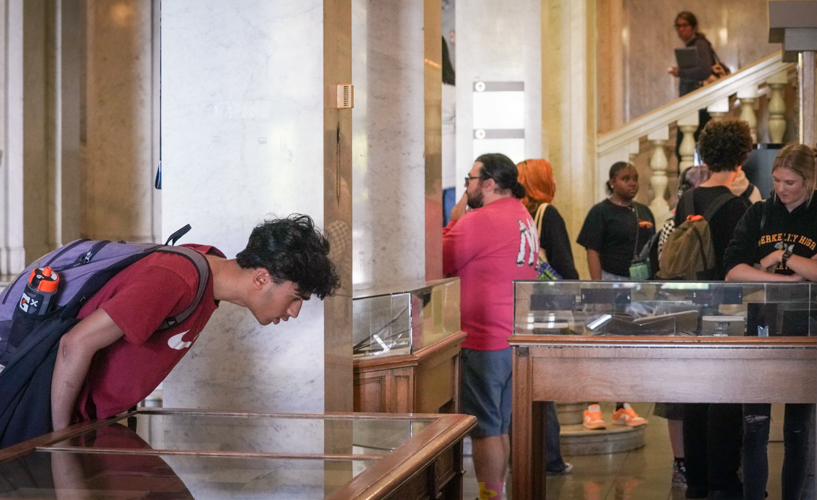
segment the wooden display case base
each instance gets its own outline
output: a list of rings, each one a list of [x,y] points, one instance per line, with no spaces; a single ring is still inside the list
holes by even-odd
[[[460,346],[466,335],[465,332],[458,332],[434,344],[410,354],[372,359],[368,358],[354,360],[354,411],[372,413],[457,413],[459,409],[459,360]]]
[[[647,337],[635,340],[604,337],[543,337],[518,335],[509,340],[513,348],[513,486],[513,500],[537,499],[544,498],[546,475],[538,473],[545,462],[542,433],[546,423],[545,401],[628,401],[770,403],[814,403],[817,392],[817,338],[703,338]]]

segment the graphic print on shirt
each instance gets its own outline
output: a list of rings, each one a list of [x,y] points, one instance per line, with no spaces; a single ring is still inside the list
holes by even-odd
[[[190,331],[188,330],[173,336],[168,339],[168,344],[172,349],[179,350],[183,349],[188,348],[192,345],[193,341],[187,341],[189,342],[181,341],[184,335]]]
[[[516,265],[521,267],[525,263],[526,243],[528,248],[527,253],[528,254],[527,261],[528,266],[533,267],[536,263],[539,245],[537,232],[532,220],[528,219],[527,221],[518,220],[520,233],[520,246],[516,261]]]
[[[789,233],[782,233],[762,235],[757,246],[774,243],[783,244],[791,244],[790,248],[793,249],[795,243],[806,247],[813,251],[817,248],[817,242],[807,236]],[[782,249],[781,245],[775,245],[775,249]]]

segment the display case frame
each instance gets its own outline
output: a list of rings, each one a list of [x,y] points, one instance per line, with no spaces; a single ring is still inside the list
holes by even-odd
[[[514,335],[509,338],[513,354],[513,499],[544,498],[546,476],[540,473],[546,463],[542,432],[546,423],[545,401],[654,401],[688,403],[698,402],[727,403],[814,403],[817,395],[817,337],[678,336],[534,334],[518,322]],[[629,282],[573,282],[577,286],[638,286]],[[519,287],[531,287],[533,282],[516,282],[516,301],[520,299]]]
[[[371,461],[371,465],[342,486],[325,497],[331,499],[371,499],[402,498],[428,495],[432,498],[462,498],[462,440],[475,425],[475,418],[467,415],[431,415],[427,414],[397,415],[339,413],[318,414],[238,412],[143,408],[107,419],[78,424],[5,449],[0,450],[0,465],[37,453],[60,453],[107,454],[126,455],[140,458],[147,456],[204,457],[211,458],[224,457],[247,460],[280,460]],[[415,435],[412,435],[390,453],[383,455],[340,453],[275,453],[197,449],[146,449],[130,447],[85,447],[67,445],[66,441],[108,426],[118,426],[122,423],[150,415],[217,416],[239,419],[264,418],[330,420],[393,422],[427,420],[427,425]],[[334,436],[320,436],[328,440]],[[348,435],[341,438],[348,441]]]
[[[467,334],[460,329],[460,298],[458,277],[420,283],[392,286],[387,289],[356,289],[353,302],[356,332],[353,336],[353,351],[364,342],[370,346],[383,345],[385,341],[373,333],[389,330],[388,338],[395,337],[392,331],[407,332],[405,346],[397,349],[372,349],[368,355],[356,354],[353,361],[354,379],[354,411],[396,413],[416,412],[427,413],[459,412],[459,395],[460,347]]]

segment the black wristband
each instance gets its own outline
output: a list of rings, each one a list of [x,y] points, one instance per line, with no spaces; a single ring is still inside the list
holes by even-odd
[[[781,266],[783,269],[787,269],[787,262],[792,255],[792,254],[791,250],[787,249],[788,250],[785,250],[781,257]]]

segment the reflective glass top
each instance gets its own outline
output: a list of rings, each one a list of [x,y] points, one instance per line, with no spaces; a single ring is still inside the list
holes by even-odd
[[[82,423],[0,451],[0,498],[113,498],[117,499],[162,498],[233,499],[276,498],[369,498],[370,488],[384,488],[388,491],[396,491],[403,486],[405,470],[416,472],[435,466],[425,454],[460,453],[461,440],[475,425],[475,417],[462,415],[312,414],[269,414],[166,409],[141,409],[136,412],[103,421]],[[72,436],[55,442],[59,435]]]
[[[400,291],[388,291],[376,289],[364,289],[356,290],[353,302],[353,353],[356,359],[376,357],[386,357],[409,354],[440,341],[460,331],[460,279],[454,278],[406,286]]]
[[[156,414],[145,413],[137,416],[137,433],[125,433],[121,429],[127,421],[123,419],[116,424],[89,431],[81,435],[52,445],[56,447],[117,448],[165,450],[314,455],[327,454],[368,455],[386,455],[433,423],[433,418],[402,419],[296,418],[281,416],[244,416],[194,413],[190,414],[180,413]]]
[[[323,498],[338,490],[375,462],[370,460],[341,461],[322,459],[294,459],[240,458],[182,455],[144,454],[140,455],[69,452],[58,451],[50,452],[38,451],[16,459],[0,463],[0,496],[5,498],[79,499],[92,498],[139,499],[143,498],[202,499],[262,499]]]
[[[807,283],[769,283],[658,281],[630,282],[572,281],[520,281],[515,283],[515,335],[651,336],[699,336],[722,337],[731,336],[792,337],[817,335],[817,308],[814,285]]]

